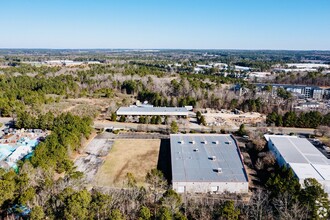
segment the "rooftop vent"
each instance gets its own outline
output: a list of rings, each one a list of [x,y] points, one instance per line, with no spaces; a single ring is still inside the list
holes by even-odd
[[[216,156],[210,156],[209,159],[213,161],[216,160]]]
[[[181,140],[177,142],[180,144],[184,144],[184,142],[185,141]]]
[[[215,144],[219,144],[219,142],[218,141],[214,141],[211,143]]]
[[[196,148],[192,151],[197,152],[200,150],[197,148]]]
[[[213,171],[218,173],[222,173],[222,168],[217,168],[213,169]]]
[[[191,141],[188,143],[192,144],[195,144],[195,141]]]
[[[203,144],[207,144],[207,143],[206,139],[205,141],[200,142]]]
[[[225,144],[231,144],[233,142],[229,141],[226,141]]]

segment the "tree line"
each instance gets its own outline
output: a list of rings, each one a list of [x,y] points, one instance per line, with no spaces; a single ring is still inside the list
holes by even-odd
[[[270,126],[273,125],[278,126],[289,127],[310,128],[316,128],[321,125],[330,126],[330,113],[323,115],[320,112],[316,111],[304,112],[297,114],[296,112],[290,111],[283,115],[275,112],[273,112],[267,115],[266,123]]]

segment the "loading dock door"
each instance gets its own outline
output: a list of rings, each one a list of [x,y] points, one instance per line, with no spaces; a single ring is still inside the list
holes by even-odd
[[[178,186],[178,193],[184,193],[185,191],[185,186]]]
[[[216,186],[211,186],[211,191],[213,192],[217,192],[218,191],[218,187]]]

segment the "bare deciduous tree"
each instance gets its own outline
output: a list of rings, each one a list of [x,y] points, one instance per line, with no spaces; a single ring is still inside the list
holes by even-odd
[[[326,126],[319,126],[318,128],[317,126],[316,132],[322,136],[323,138],[323,136],[330,137],[330,127]]]
[[[261,220],[265,219],[269,219],[272,213],[269,204],[269,197],[268,192],[260,189],[259,189],[254,192],[252,197],[251,197],[247,212],[247,215],[248,219]]]
[[[299,220],[308,219],[308,210],[306,210],[306,207],[301,205],[298,200],[293,199],[292,195],[286,192],[273,200],[273,204],[275,207],[278,213],[279,217],[279,219],[292,220]]]

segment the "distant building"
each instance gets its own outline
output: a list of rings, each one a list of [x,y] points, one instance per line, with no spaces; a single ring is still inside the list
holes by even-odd
[[[235,65],[234,68],[235,70],[242,71],[249,71],[252,69],[250,67],[246,67],[240,66]]]
[[[330,99],[330,89],[326,89],[325,88],[324,93],[327,99]]]
[[[235,140],[231,135],[209,134],[170,134],[171,156],[172,178],[172,185],[174,190],[179,193],[222,193],[226,192],[235,193],[248,193],[248,179],[239,149]]]
[[[300,103],[298,106],[302,108],[315,109],[320,107],[320,103],[314,102],[307,102],[303,103]]]
[[[101,62],[97,61],[87,61],[81,62],[81,61],[63,60],[51,60],[47,61],[35,61],[29,62],[31,61],[26,62],[22,62],[30,65],[39,66],[43,65],[54,66],[77,66],[85,64],[101,64]]]
[[[323,99],[324,91],[322,88],[315,86],[298,85],[282,84],[268,84],[258,83],[256,84],[255,84],[258,90],[260,91],[267,85],[272,87],[272,94],[276,95],[276,92],[278,88],[282,88],[289,92],[294,93],[303,98],[312,98],[318,100]]]
[[[292,169],[295,175],[298,179],[301,185],[303,186],[304,180],[307,178],[315,178],[323,187],[326,192],[330,195],[330,160],[325,156],[313,145],[305,138],[299,138],[295,136],[285,136],[269,135],[265,135],[265,137],[268,142],[268,147],[273,153],[277,161],[280,166],[285,166]]]
[[[278,66],[273,69],[273,70],[279,72],[314,72],[319,71],[320,68],[326,69],[330,69],[330,65],[326,64],[318,63],[292,63],[290,64],[285,64],[285,66],[276,65]]]
[[[252,72],[248,74],[249,78],[265,78],[270,76],[272,74],[269,72]]]
[[[48,65],[61,66],[59,65],[72,66],[81,65],[84,63],[82,62],[78,62],[70,60],[49,60],[51,61],[46,61],[44,62]]]
[[[324,94],[324,90],[320,88],[315,89],[313,90],[313,94],[312,98],[314,99],[318,99],[318,100],[322,99]]]

